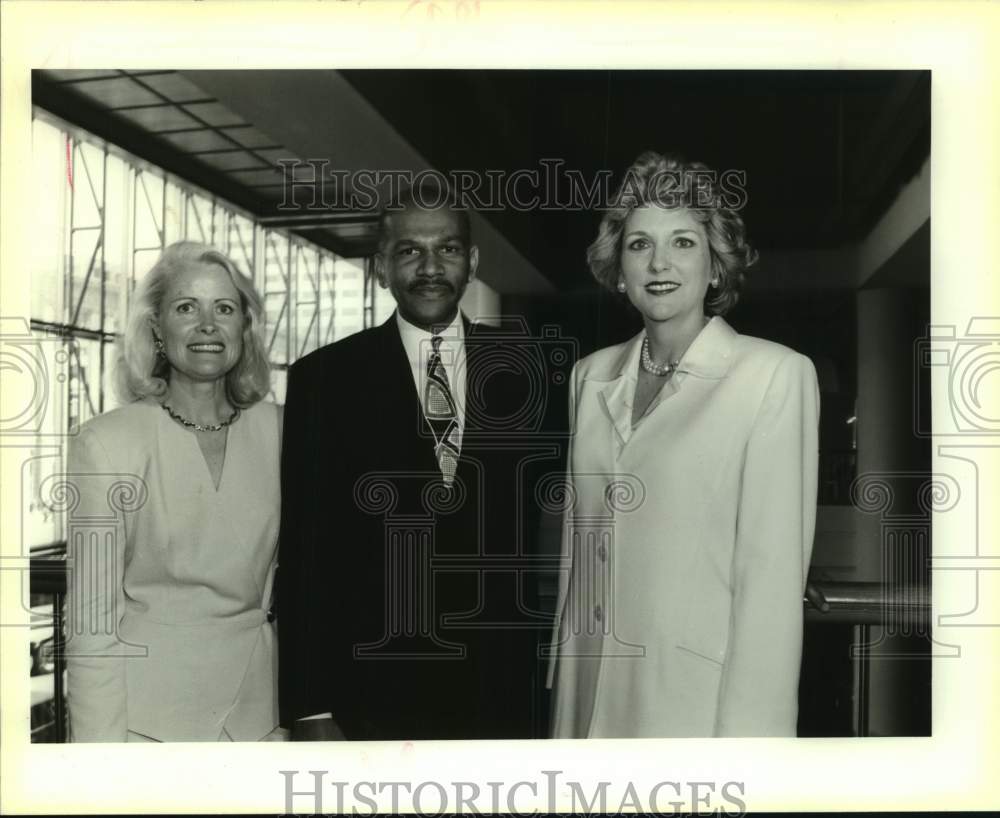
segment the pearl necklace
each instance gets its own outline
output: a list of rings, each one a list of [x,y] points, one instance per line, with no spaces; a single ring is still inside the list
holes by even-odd
[[[226,420],[219,424],[211,425],[204,425],[196,423],[185,418],[177,413],[164,402],[161,406],[172,419],[180,423],[184,426],[202,432],[214,432],[219,431],[231,425],[240,416],[240,408],[235,408],[231,416]]]
[[[640,360],[642,368],[648,373],[659,377],[663,377],[668,375],[675,371],[679,365],[679,360],[672,361],[662,365],[656,364],[652,359],[649,350],[649,339],[647,335],[643,340]]]

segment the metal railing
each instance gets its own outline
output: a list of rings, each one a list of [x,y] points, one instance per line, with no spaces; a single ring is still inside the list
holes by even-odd
[[[884,625],[890,622],[908,624],[917,630],[929,627],[931,608],[929,590],[923,586],[900,586],[879,582],[854,582],[810,581],[807,586],[805,598],[806,621],[853,624],[867,626]]]
[[[67,741],[67,716],[64,683],[66,664],[63,648],[65,631],[64,617],[67,582],[65,551],[65,542],[45,550],[45,556],[35,556],[30,559],[30,594],[35,595],[51,596],[53,600],[52,610],[53,650],[53,722],[32,728],[33,735],[52,727],[55,742],[62,743]]]
[[[856,665],[855,707],[853,721],[854,734],[859,737],[869,737],[871,673],[871,659],[880,654],[875,650],[886,636],[924,637],[929,649],[931,615],[930,588],[922,585],[896,585],[885,582],[854,582],[810,581],[807,585],[805,600],[805,622],[854,625],[855,637],[849,656]],[[881,628],[879,641],[873,640],[873,628]],[[930,658],[929,650],[926,655],[914,654],[908,658]]]

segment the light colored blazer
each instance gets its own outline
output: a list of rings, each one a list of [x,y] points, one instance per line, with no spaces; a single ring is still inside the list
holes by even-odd
[[[642,336],[585,357],[573,370],[571,418],[573,433],[569,465],[571,483],[563,537],[563,558],[550,685],[554,685],[554,737],[795,736],[802,633],[802,601],[814,533],[818,455],[818,391],[814,368],[807,358],[779,344],[737,334],[721,317],[714,317],[702,330],[645,416],[632,428],[631,415]]]
[[[224,730],[236,740],[257,740],[277,725],[276,652],[275,626],[266,620],[275,566],[280,503],[278,409],[264,402],[247,409],[229,429],[223,474],[217,492],[194,435],[171,420],[156,402],[145,399],[89,420],[70,443],[68,485],[68,700],[73,741],[125,741],[129,730],[160,740],[218,740]]]

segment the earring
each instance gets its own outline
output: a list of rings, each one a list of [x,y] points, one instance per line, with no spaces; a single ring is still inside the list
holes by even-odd
[[[716,277],[716,279],[714,279],[710,282],[710,286],[714,288],[718,288],[719,286],[719,281]]]
[[[620,279],[617,284],[617,288],[618,292],[622,293],[626,293],[626,285],[623,279]]]
[[[163,340],[154,334],[154,344],[156,352],[157,357],[162,358],[166,357],[165,347],[162,341]]]

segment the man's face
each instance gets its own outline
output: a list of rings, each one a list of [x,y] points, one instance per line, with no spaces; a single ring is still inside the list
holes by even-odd
[[[468,282],[474,276],[478,263],[478,248],[470,244],[463,233],[458,215],[448,208],[433,210],[413,206],[392,214],[388,220],[382,246],[376,257],[376,275],[381,286],[390,290],[396,301],[401,316],[410,323],[429,331],[435,326],[444,327],[453,320]]]

